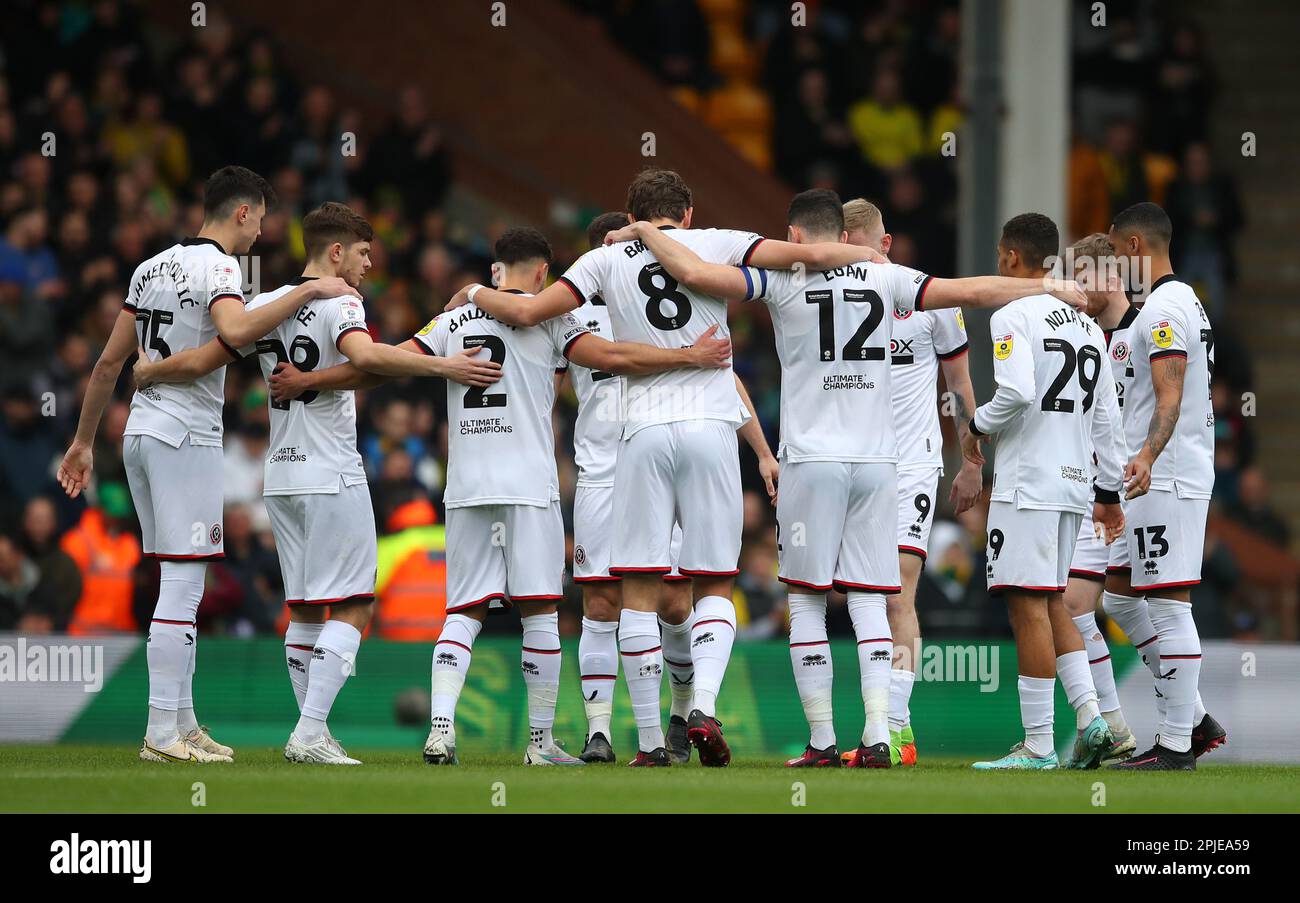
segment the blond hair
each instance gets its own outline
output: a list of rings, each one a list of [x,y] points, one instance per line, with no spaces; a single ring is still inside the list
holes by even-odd
[[[844,222],[845,230],[851,234],[860,230],[869,233],[878,227],[883,229],[883,217],[879,208],[871,202],[861,198],[855,198],[843,204]]]

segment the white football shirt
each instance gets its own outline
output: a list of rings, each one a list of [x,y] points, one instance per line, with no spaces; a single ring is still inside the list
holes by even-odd
[[[502,379],[487,388],[475,388],[447,381],[449,462],[444,504],[449,508],[497,504],[548,506],[559,498],[552,418],[555,390],[555,371],[564,363],[569,346],[590,331],[570,313],[524,329],[503,324],[471,303],[440,314],[414,336],[416,343],[431,354],[446,356],[471,348],[486,348],[491,360],[502,365]]]
[[[1151,489],[1176,490],[1181,498],[1210,499],[1214,482],[1214,417],[1210,396],[1210,380],[1213,373],[1214,339],[1211,325],[1192,288],[1171,275],[1158,279],[1133,323],[1130,335],[1133,380],[1126,394],[1125,429],[1127,452],[1135,455],[1144,444],[1155,408],[1155,397],[1151,374],[1151,362],[1174,355],[1187,358],[1180,414],[1172,437],[1152,468]]]
[[[893,414],[898,446],[898,467],[943,467],[943,441],[936,399],[939,361],[955,359],[968,351],[968,341],[961,309],[955,308],[932,311],[895,311],[890,348]]]
[[[1118,413],[1112,369],[1104,363],[1106,352],[1101,328],[1085,315],[1047,294],[1018,299],[995,312],[991,320],[996,390],[993,398],[974,412],[973,427],[979,434],[997,434],[991,499],[1014,503],[1018,508],[1086,512],[1093,480],[1094,450],[1097,464],[1096,488],[1114,493],[1120,489],[1123,465],[1118,436]]]
[[[212,303],[232,299],[243,304],[242,275],[237,261],[210,239],[189,238],[143,262],[134,272],[123,307],[135,315],[139,341],[150,361],[157,361],[179,351],[197,348],[219,336],[208,312]],[[149,435],[178,448],[188,435],[193,445],[221,447],[223,435],[222,416],[225,366],[188,383],[159,384],[138,390],[133,397],[125,435]],[[236,360],[239,354],[226,346]]]
[[[1125,397],[1135,375],[1131,354],[1132,342],[1132,326],[1139,312],[1139,308],[1131,303],[1115,328],[1105,332],[1108,355],[1116,384],[1117,402],[1122,415],[1124,411]]]
[[[898,456],[891,396],[891,361],[889,353],[895,311],[918,311],[930,276],[899,265],[865,263],[828,271],[807,273],[797,271],[744,268],[747,280],[754,286],[751,296],[765,299],[771,312],[782,371],[779,458],[793,461],[894,462]]]
[[[356,439],[356,410],[353,390],[308,391],[289,402],[270,401],[270,438],[264,470],[264,492],[266,496],[337,493],[341,485],[352,486],[367,482]],[[347,362],[348,358],[338,349],[338,342],[347,333],[367,330],[364,309],[361,302],[351,295],[310,301],[254,345],[240,350],[245,354],[256,353],[264,378],[269,379],[278,362],[289,362],[302,371],[322,370]],[[250,310],[267,305],[310,278],[301,277],[278,289],[257,295],[248,305]]]
[[[679,285],[640,241],[632,241],[594,249],[581,257],[560,279],[583,305],[597,293],[606,301],[614,336],[620,341],[637,342],[668,349],[690,347],[710,326],[719,326],[716,338],[728,337],[726,300],[704,295]],[[735,388],[734,375],[729,368],[715,369],[680,369],[647,375],[632,375],[625,377],[624,436],[630,436],[647,425],[697,419],[715,419],[739,425],[742,405]],[[701,258],[712,263],[736,265],[744,264],[763,238],[753,233],[714,229],[686,230],[664,227],[670,237],[685,244]]]
[[[623,379],[616,374],[593,370],[576,363],[566,363],[578,404],[578,412],[574,428],[574,460],[579,472],[578,486],[613,486],[618,443],[622,433]],[[593,334],[614,341],[608,308],[598,293],[573,312],[573,316]]]

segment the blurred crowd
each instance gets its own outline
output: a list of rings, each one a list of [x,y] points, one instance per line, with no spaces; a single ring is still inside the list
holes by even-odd
[[[291,76],[270,36],[239,31],[210,8],[208,25],[171,44],[152,33],[129,0],[9,0],[0,47],[0,630],[138,630],[157,594],[157,566],[143,561],[120,453],[132,386],[126,372],[104,417],[95,451],[98,485],[88,498],[67,500],[52,477],[75,426],[85,381],[118,315],[129,275],[140,261],[200,228],[202,180],[221,163],[241,162],[269,177],[279,197],[249,260],[249,282],[270,289],[297,274],[302,264],[301,217],[322,200],[346,200],[375,225],[374,267],[363,287],[371,330],[380,341],[400,342],[426,322],[463,283],[488,280],[491,244],[506,222],[473,233],[447,216],[446,203],[455,177],[440,126],[417,87],[401,92],[376,128],[337,103],[332,90]],[[771,102],[769,163],[792,187],[824,186],[881,200],[896,260],[942,273],[953,273],[955,174],[940,145],[962,120],[956,73],[960,18],[954,2],[808,3],[808,28],[783,28],[790,4],[630,0],[585,6],[670,86],[697,93],[745,89],[728,71],[740,67]],[[1102,179],[1079,177],[1075,184],[1107,191],[1071,205],[1070,232],[1091,230],[1134,197],[1162,199],[1175,217],[1181,269],[1217,293],[1232,282],[1231,235],[1241,220],[1230,181],[1217,172],[1203,142],[1214,82],[1197,33],[1178,26],[1123,57],[1152,78],[1138,83],[1107,60],[1077,66],[1080,128],[1071,168],[1097,165]],[[407,381],[359,395],[359,444],[369,473],[380,535],[380,634],[406,640],[436,636],[442,616],[418,617],[441,592],[441,494],[446,456],[445,396],[439,385]],[[227,370],[225,418],[226,560],[210,567],[200,627],[240,635],[275,631],[285,617],[274,545],[260,494],[268,421],[265,385],[246,361]],[[1005,609],[984,592],[983,513],[937,521],[917,606],[929,634],[1006,634]],[[1269,507],[1267,485],[1252,459],[1252,436],[1236,400],[1249,384],[1249,369],[1230,341],[1220,343],[1217,393],[1221,510],[1284,545],[1287,526]],[[735,597],[743,638],[759,640],[785,631],[785,592],[778,580],[772,514],[748,449],[744,450],[745,540]],[[737,370],[748,383],[770,439],[775,441],[780,379],[768,322],[738,309],[733,320]],[[716,67],[711,15],[735,6],[744,65]],[[575,401],[566,388],[557,418],[566,517],[575,475],[570,453]],[[1207,592],[1226,600],[1236,580],[1232,557],[1221,547],[1207,555]],[[1169,121],[1138,134],[1152,102],[1159,102]],[[336,152],[339,134],[362,134],[354,157]],[[1115,100],[1136,84],[1158,84],[1160,93]],[[576,634],[578,606],[562,606],[562,627]],[[832,617],[843,634],[850,630],[842,598]],[[1221,632],[1237,629],[1225,613]]]

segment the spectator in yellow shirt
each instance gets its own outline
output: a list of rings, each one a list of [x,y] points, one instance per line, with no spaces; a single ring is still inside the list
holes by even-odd
[[[896,69],[886,67],[877,72],[871,97],[858,102],[849,111],[849,127],[865,159],[872,165],[882,170],[893,171],[922,153],[924,142],[923,124],[920,114],[902,98],[900,78]]]

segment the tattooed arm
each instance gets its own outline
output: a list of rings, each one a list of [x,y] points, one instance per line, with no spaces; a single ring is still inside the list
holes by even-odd
[[[1149,425],[1147,437],[1141,449],[1127,467],[1125,473],[1125,483],[1129,490],[1128,497],[1133,498],[1146,492],[1150,484],[1152,467],[1171,439],[1179,419],[1186,366],[1186,354],[1169,354],[1151,361],[1151,374],[1156,403],[1155,410]]]

